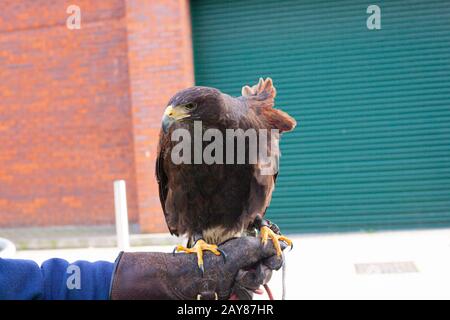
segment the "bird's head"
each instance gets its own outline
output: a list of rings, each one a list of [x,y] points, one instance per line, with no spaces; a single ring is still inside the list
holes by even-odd
[[[218,90],[213,88],[197,86],[182,90],[175,94],[170,100],[167,107],[166,107],[162,121],[162,128],[166,134],[172,124],[176,122],[197,120],[207,122],[214,122],[219,118],[221,111],[225,106],[223,94]]]

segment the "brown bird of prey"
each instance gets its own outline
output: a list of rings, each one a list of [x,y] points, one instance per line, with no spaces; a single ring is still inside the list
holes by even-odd
[[[226,255],[216,247],[223,241],[246,234],[250,230],[258,230],[264,245],[270,237],[273,242],[278,254],[281,255],[280,240],[292,245],[289,239],[275,232],[263,217],[270,203],[276,180],[279,153],[278,144],[280,133],[292,130],[297,122],[286,113],[273,107],[276,91],[271,79],[267,78],[252,87],[244,86],[240,97],[232,97],[214,88],[197,86],[182,90],[174,95],[170,100],[163,116],[156,166],[156,175],[159,186],[159,194],[162,207],[170,234],[189,236],[188,247],[178,246],[173,250],[197,254],[198,264],[203,273],[203,251],[207,250],[217,255]],[[209,150],[215,161],[194,161],[196,147],[200,155]],[[259,150],[265,150],[268,158],[250,157],[250,148],[256,145]],[[239,136],[236,132],[243,134],[245,157],[240,156],[238,146]],[[190,142],[190,148],[182,150],[178,144]],[[252,141],[248,132],[256,132],[257,139]],[[173,160],[173,153],[185,160],[181,162]],[[258,133],[267,131],[267,139],[262,139]],[[209,131],[215,134],[209,134],[207,140],[203,135]],[[224,142],[219,145],[221,134]],[[213,143],[217,143],[211,152]]]

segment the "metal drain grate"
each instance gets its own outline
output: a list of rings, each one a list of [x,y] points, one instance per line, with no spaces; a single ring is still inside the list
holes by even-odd
[[[420,272],[414,262],[408,261],[406,262],[398,262],[376,263],[367,263],[355,264],[355,270],[357,274],[388,274],[411,273],[415,273]]]

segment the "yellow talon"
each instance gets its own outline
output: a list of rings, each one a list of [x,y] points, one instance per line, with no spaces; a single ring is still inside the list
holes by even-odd
[[[218,256],[222,254],[224,256],[224,260],[226,257],[224,253],[224,252],[219,249],[217,245],[211,244],[206,243],[204,240],[200,239],[195,244],[192,248],[187,248],[183,246],[179,245],[174,249],[174,253],[177,252],[184,252],[189,254],[194,253],[198,254],[197,255],[197,262],[200,269],[204,272],[203,255],[203,251],[209,251]]]
[[[272,231],[269,227],[265,226],[263,226],[260,231],[262,245],[266,245],[267,242],[269,238],[271,239],[275,248],[278,257],[282,255],[282,251],[280,243],[280,241],[283,241],[292,248],[293,244],[291,240],[283,235],[279,235]]]

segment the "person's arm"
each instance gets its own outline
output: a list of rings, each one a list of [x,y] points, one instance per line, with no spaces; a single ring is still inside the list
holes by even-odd
[[[121,253],[115,263],[78,261],[72,264],[62,259],[52,259],[45,261],[40,268],[35,262],[27,260],[0,259],[0,300],[6,299],[25,300],[33,299],[54,300],[87,300],[122,299],[227,299],[234,293],[240,299],[251,299],[251,292],[270,279],[271,271],[281,268],[282,261],[271,244],[263,245],[259,238],[245,237],[227,241],[220,246],[227,254],[226,262],[220,257],[210,254],[205,254],[205,264],[207,268],[204,274],[199,269],[195,255],[153,252],[129,253]]]
[[[52,259],[45,261],[40,268],[34,261],[10,259],[0,259],[0,300],[10,299],[11,300],[28,300],[32,299],[55,300],[101,300],[108,299],[114,263],[100,261],[92,263],[84,261],[80,261],[70,264],[66,261],[61,259]]]

